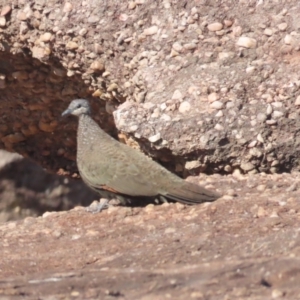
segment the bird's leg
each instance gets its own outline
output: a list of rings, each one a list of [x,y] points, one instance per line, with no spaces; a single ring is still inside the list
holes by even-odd
[[[100,202],[94,202],[88,207],[86,209],[87,212],[96,213],[98,213],[105,209],[107,209],[109,206],[109,199],[103,198],[102,198],[98,201]]]
[[[168,201],[164,196],[160,195],[159,194],[158,198],[161,202],[162,203],[168,203]]]
[[[100,194],[101,194],[101,197],[99,201],[95,201],[88,207],[86,209],[87,212],[96,213],[98,213],[105,209],[109,208],[111,206],[126,205],[127,201],[125,200],[128,198],[123,197],[123,196],[112,193],[111,192],[102,190]]]

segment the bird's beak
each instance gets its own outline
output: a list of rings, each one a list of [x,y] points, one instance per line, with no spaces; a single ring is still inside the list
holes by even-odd
[[[63,117],[70,115],[72,111],[70,109],[66,109],[61,115]]]

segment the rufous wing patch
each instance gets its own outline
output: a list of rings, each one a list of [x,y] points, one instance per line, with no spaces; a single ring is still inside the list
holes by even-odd
[[[101,189],[111,192],[116,193],[114,194],[119,194],[119,192],[110,187],[105,185],[101,185],[100,188]]]

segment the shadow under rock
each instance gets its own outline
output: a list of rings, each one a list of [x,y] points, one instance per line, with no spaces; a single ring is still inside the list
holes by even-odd
[[[55,211],[68,210],[78,205],[87,206],[95,199],[99,199],[99,195],[90,189],[80,180],[74,180],[58,175],[48,173],[29,159],[18,159],[6,165],[0,171],[0,221],[4,221],[20,219],[29,216],[34,216],[41,215],[47,211]],[[1,217],[1,214],[6,215]]]

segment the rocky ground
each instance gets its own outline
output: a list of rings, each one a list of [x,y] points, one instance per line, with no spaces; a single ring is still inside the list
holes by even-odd
[[[225,176],[214,175],[209,177],[201,176],[200,182],[208,188],[216,189],[225,195],[214,203],[188,207],[180,204],[149,205],[145,207],[112,207],[98,214],[87,213],[81,206],[70,211],[46,213],[40,218],[28,217],[21,221],[4,223],[0,227],[0,251],[1,255],[0,270],[0,299],[194,299],[298,299],[300,295],[300,270],[299,266],[300,244],[299,223],[300,219],[299,184],[300,174],[267,175],[263,174],[250,176],[236,174]],[[200,181],[195,177],[190,180]]]
[[[120,1],[68,0],[0,1],[0,148],[22,154],[26,159],[14,158],[0,170],[0,299],[204,299],[300,299],[299,175],[300,133],[299,109],[300,103],[299,52],[300,48],[299,21],[300,7],[297,0],[276,1],[266,0],[230,0],[154,1],[146,0]],[[61,120],[60,116],[71,100],[80,97],[88,98],[92,105],[94,119],[109,133],[133,147],[141,149],[178,174],[224,194],[217,202],[190,207],[177,204],[150,205],[143,207],[113,207],[98,214],[87,213],[81,205],[86,205],[96,198],[78,178],[75,160],[76,148],[76,119]],[[69,178],[46,173],[42,168],[32,164],[30,157],[48,170]]]

